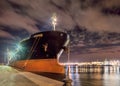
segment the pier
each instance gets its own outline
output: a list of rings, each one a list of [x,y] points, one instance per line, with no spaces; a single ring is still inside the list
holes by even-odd
[[[50,78],[35,74],[30,72],[26,72],[24,71],[18,70],[9,66],[1,65],[0,66],[0,86],[63,86],[64,83],[60,81],[55,80]]]

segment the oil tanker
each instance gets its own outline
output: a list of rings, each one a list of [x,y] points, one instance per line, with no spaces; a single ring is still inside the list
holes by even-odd
[[[40,32],[33,34],[28,38],[21,41],[19,45],[20,45],[22,49],[20,49],[16,51],[17,57],[17,59],[16,60],[11,62],[11,65],[18,68],[22,69],[26,71],[35,72],[39,72],[56,73],[64,73],[65,69],[64,71],[64,66],[60,65],[58,61],[58,60],[60,57],[65,48],[68,46],[69,42],[69,35],[67,33],[60,31],[42,31],[44,32]]]

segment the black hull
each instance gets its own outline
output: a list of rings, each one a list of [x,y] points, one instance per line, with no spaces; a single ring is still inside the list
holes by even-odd
[[[64,33],[65,32],[55,31],[44,31],[46,32],[42,32],[36,33],[32,35],[31,36],[31,37],[20,42],[20,47],[21,45],[23,49],[21,50],[19,50],[18,54],[17,52],[18,56],[18,60],[33,59],[51,59],[55,58],[60,57],[61,53],[62,53],[64,48],[67,47],[69,41],[69,37],[68,34]]]

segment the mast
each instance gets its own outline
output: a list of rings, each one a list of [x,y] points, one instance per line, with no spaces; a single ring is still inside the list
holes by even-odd
[[[57,23],[57,17],[55,12],[52,17],[51,17],[53,29],[55,32],[55,28]]]

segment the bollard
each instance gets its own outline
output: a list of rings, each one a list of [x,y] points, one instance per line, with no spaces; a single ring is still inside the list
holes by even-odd
[[[63,86],[72,86],[71,82],[72,84],[72,80],[70,78],[66,78],[63,80],[64,84]]]

